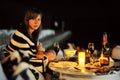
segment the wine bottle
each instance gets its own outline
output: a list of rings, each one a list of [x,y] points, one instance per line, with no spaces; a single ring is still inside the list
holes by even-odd
[[[100,61],[101,66],[108,66],[109,65],[109,61],[110,49],[109,42],[108,44],[107,32],[104,32],[103,35],[102,48],[101,50]]]

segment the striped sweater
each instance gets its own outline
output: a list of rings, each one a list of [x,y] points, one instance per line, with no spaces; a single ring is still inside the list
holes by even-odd
[[[16,30],[15,34],[12,36],[10,41],[9,46],[8,44],[5,50],[7,50],[9,52],[13,52],[17,50],[18,51],[22,52],[24,54],[20,54],[25,57],[26,55],[26,57],[30,57],[35,56],[36,52],[37,52],[36,45],[36,44],[32,38],[30,38],[28,34],[27,35],[27,31],[26,33],[23,29],[23,32],[21,29],[17,29],[19,30]]]
[[[43,68],[44,70],[47,65],[48,61],[48,60],[46,56],[44,56],[44,59],[40,60],[42,59],[36,59],[36,56],[35,56],[37,52],[37,42],[31,38],[28,34],[26,30],[21,29],[17,29],[15,33],[13,35],[10,40],[10,43],[6,46],[5,51],[6,49],[7,53],[5,53],[5,57],[6,56],[10,55],[10,58],[8,62],[11,62],[12,64],[13,73],[11,73],[15,76],[17,76],[21,74],[22,72],[23,71],[27,69],[26,68],[24,65],[26,64],[29,66],[27,66],[29,69],[33,74],[36,79],[37,80],[39,79],[37,78],[41,78],[41,76],[39,72],[43,72]],[[19,68],[19,66],[23,65],[22,64],[24,64],[23,66]],[[28,76],[29,74],[27,72],[27,70],[26,73]],[[4,65],[10,65],[8,64],[10,63],[6,64]],[[38,76],[35,75],[38,74]],[[42,67],[44,66],[44,68]],[[43,64],[44,62],[44,65]]]

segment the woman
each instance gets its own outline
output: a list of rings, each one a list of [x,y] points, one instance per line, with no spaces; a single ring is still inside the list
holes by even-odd
[[[7,51],[3,54],[5,54],[5,58],[2,62],[3,64],[3,68],[6,75],[9,80],[16,80],[20,78],[22,78],[24,80],[44,80],[44,78],[41,74],[43,70],[44,72],[44,67],[47,65],[48,61],[54,59],[55,55],[52,52],[44,54],[44,49],[42,45],[43,44],[37,44],[38,38],[38,36],[42,28],[42,24],[41,26],[42,20],[42,14],[39,10],[35,8],[30,8],[32,9],[27,10],[25,14],[24,21],[24,25],[19,26],[19,27],[11,38],[10,43],[6,46],[5,51]]]

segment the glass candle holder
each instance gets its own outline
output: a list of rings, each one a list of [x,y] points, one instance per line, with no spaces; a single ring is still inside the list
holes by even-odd
[[[85,67],[85,52],[78,52],[78,64],[81,68]]]

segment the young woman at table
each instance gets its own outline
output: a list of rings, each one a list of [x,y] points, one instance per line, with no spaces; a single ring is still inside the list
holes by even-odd
[[[2,62],[3,69],[6,75],[9,80],[40,80],[44,80],[44,78],[42,74],[42,70],[43,65],[45,66],[46,66],[49,60],[53,60],[55,58],[55,54],[52,52],[47,52],[45,55],[44,49],[42,45],[43,44],[38,44],[37,46],[38,36],[42,28],[42,12],[35,8],[31,8],[26,11],[24,19],[24,25],[19,26],[19,27],[13,35],[10,40],[10,42],[6,47],[4,53],[5,57]],[[43,61],[43,64],[42,63]]]

